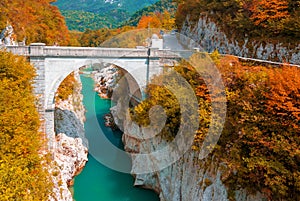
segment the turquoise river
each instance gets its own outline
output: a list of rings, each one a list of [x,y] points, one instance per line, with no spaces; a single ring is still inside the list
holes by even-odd
[[[152,191],[135,187],[133,187],[134,179],[130,174],[121,173],[110,169],[98,162],[93,156],[89,155],[88,158],[88,162],[82,172],[75,178],[75,182],[73,188],[73,196],[76,201],[158,201],[159,199],[157,195]],[[89,146],[101,146],[101,142],[95,141],[93,137],[99,133],[96,132],[100,127],[104,134],[113,144],[123,150],[123,145],[121,139],[122,134],[119,132],[113,132],[111,129],[104,126],[103,116],[108,113],[111,106],[111,101],[99,97],[93,89],[94,81],[85,75],[81,75],[81,78],[83,86],[82,92],[84,97],[83,102],[86,109],[86,117],[85,128],[86,136],[89,141]],[[95,118],[97,121],[97,125],[95,125]],[[112,158],[114,153],[106,153],[108,154],[112,154]]]

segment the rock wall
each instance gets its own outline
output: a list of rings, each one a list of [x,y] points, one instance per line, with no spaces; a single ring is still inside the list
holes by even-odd
[[[53,201],[73,201],[72,194],[68,188],[73,185],[73,179],[84,167],[87,160],[88,149],[83,145],[81,138],[77,138],[69,137],[63,133],[61,133],[56,135],[56,147],[54,153],[53,168],[51,168],[51,173],[54,185],[53,196],[48,200]]]
[[[248,39],[246,34],[241,35],[238,37],[244,38],[243,42],[239,42],[235,39],[228,36],[220,29],[216,23],[206,16],[201,16],[199,20],[196,24],[191,22],[188,15],[181,29],[181,34],[187,37],[181,37],[182,44],[188,44],[193,47],[199,45],[207,52],[211,52],[217,49],[221,54],[230,54],[243,57],[254,58],[265,60],[275,61],[282,62],[287,62],[295,64],[300,64],[300,44],[295,44],[296,48],[291,49],[279,42],[277,44],[273,44],[266,41],[251,41]],[[195,44],[191,43],[190,38],[197,43]]]
[[[101,68],[94,72],[93,74],[93,78],[96,84],[95,88],[94,90],[103,98],[110,98],[112,94],[114,88],[116,85],[118,77],[119,79],[120,74],[119,70],[116,66],[112,65],[110,65],[107,67]]]
[[[224,165],[217,163],[214,157],[199,161],[198,156],[200,154],[192,150],[188,150],[178,161],[166,168],[160,171],[148,174],[134,175],[135,179],[135,185],[153,190],[158,193],[161,201],[229,201],[229,197],[233,198],[237,201],[260,201],[265,200],[261,193],[249,194],[246,190],[242,189],[235,191],[228,191],[228,187],[221,181],[226,177],[226,168]],[[125,118],[116,114],[124,113],[122,103],[119,102],[116,106],[114,106],[111,110],[115,118],[118,117],[125,119],[114,119],[119,123],[123,122],[123,130],[124,128],[123,140],[125,151],[132,153],[148,153],[157,150],[158,148],[167,144],[162,138],[156,137],[155,140],[142,140],[138,138],[141,136],[146,136],[147,134],[143,133],[143,129],[136,126],[130,119],[127,114]],[[148,164],[144,161],[139,161],[133,160],[133,166],[138,168]],[[150,159],[154,161],[159,160],[155,158]],[[237,186],[236,189],[240,189]]]
[[[69,96],[67,100],[57,102],[55,110],[55,122],[56,142],[54,150],[52,150],[53,154],[53,161],[52,166],[50,169],[54,184],[54,189],[53,194],[49,200],[52,201],[73,201],[72,195],[69,189],[69,186],[73,185],[73,177],[77,175],[83,168],[88,159],[87,157],[88,153],[88,142],[85,136],[84,130],[85,110],[82,102],[83,96],[81,93],[82,86],[78,72],[75,72],[74,75],[77,82],[74,89],[74,93]]]

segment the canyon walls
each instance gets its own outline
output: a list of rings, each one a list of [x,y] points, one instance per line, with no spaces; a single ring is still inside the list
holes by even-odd
[[[69,187],[73,185],[73,179],[83,168],[88,159],[87,160],[88,150],[88,142],[85,136],[84,130],[85,110],[82,102],[83,98],[81,91],[82,87],[78,71],[74,73],[76,84],[74,85],[73,94],[69,95],[66,100],[60,100],[56,101],[55,110],[55,127],[56,139],[54,151],[52,149],[53,159],[52,166],[50,170],[54,184],[54,190],[50,201],[58,200],[61,201],[72,201],[73,199]]]
[[[243,189],[237,190],[229,189],[222,181],[226,175],[226,167],[215,160],[214,156],[202,160],[198,159],[199,153],[189,149],[180,159],[170,166],[160,171],[149,174],[135,175],[135,185],[155,190],[159,194],[162,201],[209,201],[213,200],[218,201],[229,201],[229,196],[238,201],[257,201],[264,200],[264,197],[258,192],[252,195]],[[141,128],[137,128],[128,118],[124,122],[124,130],[123,141],[125,145],[125,150],[130,153],[146,153],[155,151],[159,146],[168,144],[167,142],[160,138],[156,138],[156,140],[140,140],[138,136],[145,136]],[[136,166],[141,166],[145,165],[145,161],[135,161],[132,163]],[[158,159],[152,158],[153,162]],[[239,189],[240,188],[235,186],[235,189]],[[134,167],[138,169],[140,167]]]
[[[209,201],[213,200],[218,201],[227,201],[231,200],[242,201],[261,201],[266,200],[262,194],[258,192],[254,193],[250,193],[238,186],[230,187],[224,184],[223,182],[228,175],[228,169],[224,164],[218,163],[216,158],[213,155],[202,160],[198,159],[199,152],[189,149],[179,160],[162,170],[147,174],[133,174],[135,181],[134,185],[137,186],[153,190],[158,193],[161,201]],[[141,136],[147,136],[145,129],[138,126],[132,121],[129,114],[126,115],[124,109],[126,106],[121,98],[118,103],[111,110],[116,122],[118,125],[123,124],[124,133],[122,138],[125,151],[129,153],[150,153],[158,150],[169,143],[163,139],[158,135],[151,139],[141,139]],[[140,169],[152,163],[154,164],[160,158],[150,157],[151,162],[139,161],[138,158],[133,158],[133,169]]]

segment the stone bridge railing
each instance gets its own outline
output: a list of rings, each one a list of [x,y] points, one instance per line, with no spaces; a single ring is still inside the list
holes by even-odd
[[[51,46],[46,46],[42,43],[34,43],[29,46],[6,46],[6,50],[7,50],[15,54],[20,55],[32,57],[56,57],[79,58],[121,58],[119,57],[126,58],[145,58],[149,57],[156,58],[171,58],[173,59],[180,58],[179,54],[168,50],[160,50],[156,48],[145,48],[141,49],[135,48],[114,48],[92,47],[73,47]]]

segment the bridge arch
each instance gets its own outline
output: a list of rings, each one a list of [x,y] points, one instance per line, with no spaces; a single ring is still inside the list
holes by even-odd
[[[124,62],[116,60],[106,61],[101,60],[97,59],[92,59],[72,60],[74,61],[66,60],[57,59],[53,60],[45,60],[45,78],[46,82],[45,91],[45,108],[48,110],[53,110],[55,106],[55,93],[57,92],[58,88],[64,79],[73,72],[80,69],[80,68],[98,64],[102,65],[107,64],[111,64],[115,66],[121,70],[129,86],[129,92],[137,98],[141,98],[141,91],[145,86],[145,75],[139,77],[139,74],[143,74],[147,72],[140,71],[140,73],[135,72],[137,67],[138,66],[129,66]],[[56,68],[60,68],[60,70],[56,72]],[[136,91],[138,88],[140,91]]]
[[[45,58],[43,63],[44,71],[44,82],[45,86],[44,95],[44,109],[45,131],[48,137],[49,147],[52,148],[55,146],[53,142],[55,138],[54,127],[54,119],[55,99],[55,95],[60,85],[67,76],[73,72],[85,66],[90,66],[94,64],[112,64],[116,66],[124,72],[123,80],[125,78],[129,87],[128,90],[135,98],[142,98],[140,93],[146,85],[146,79],[147,63],[145,59],[135,60],[134,61],[130,60],[108,59],[72,58],[74,59],[66,58]],[[136,92],[137,89],[140,89],[140,92]]]

